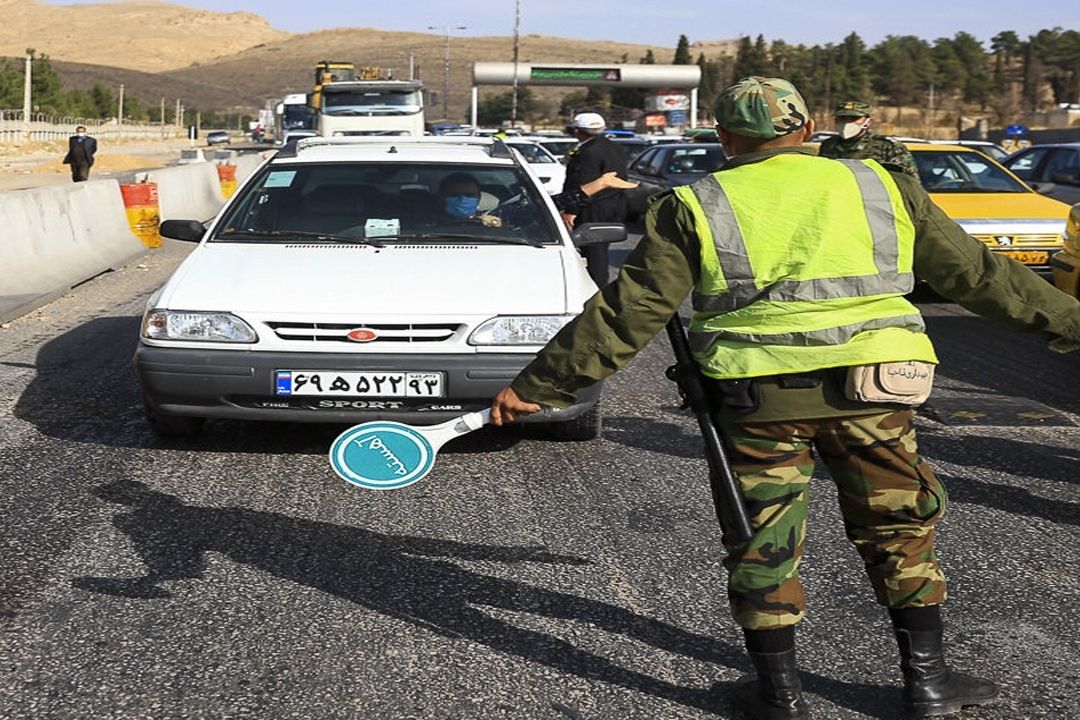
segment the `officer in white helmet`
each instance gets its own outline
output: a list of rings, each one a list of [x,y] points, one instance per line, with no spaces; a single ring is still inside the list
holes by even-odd
[[[628,159],[622,149],[602,135],[606,125],[605,119],[598,113],[586,112],[575,116],[567,129],[581,142],[568,154],[566,177],[563,192],[576,189],[599,178],[606,173],[615,172],[617,177],[626,180]],[[592,196],[576,210],[576,214],[563,214],[566,221],[573,227],[592,222],[625,222],[627,208],[627,200],[624,190],[611,188]],[[603,287],[609,281],[608,258],[608,245],[602,244],[583,248],[589,273],[598,287]]]

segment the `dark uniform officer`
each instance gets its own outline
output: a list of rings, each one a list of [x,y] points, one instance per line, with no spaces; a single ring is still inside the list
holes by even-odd
[[[596,113],[582,113],[575,116],[570,126],[571,130],[581,143],[569,153],[563,192],[575,190],[613,170],[618,178],[627,179],[627,159],[625,153],[615,144],[602,135],[606,125],[604,118]],[[620,189],[607,189],[589,198],[588,202],[582,204],[573,218],[573,227],[592,222],[624,222],[627,212],[626,194]],[[583,248],[589,274],[598,287],[602,287],[609,282],[608,262],[609,256],[608,244],[599,244]]]
[[[847,535],[861,555],[879,603],[887,606],[899,647],[908,710],[933,716],[994,700],[996,685],[950,670],[945,661],[940,606],[946,599],[945,582],[935,552],[935,526],[946,510],[946,490],[918,454],[910,405],[852,400],[844,391],[850,367],[909,361],[937,362],[919,311],[904,298],[918,276],[937,292],[988,318],[1074,342],[1080,340],[1080,304],[1017,263],[994,253],[965,232],[936,206],[915,179],[870,160],[825,161],[801,146],[814,130],[804,102],[792,85],[780,79],[751,77],[723,91],[716,108],[718,132],[731,159],[719,172],[652,200],[644,237],[626,260],[616,280],[597,293],[492,403],[492,422],[498,425],[547,406],[564,407],[574,402],[574,393],[622,368],[661,329],[692,290],[695,311],[689,336],[753,520],[754,537],[740,544],[725,533],[729,601],[757,673],[736,686],[735,702],[754,718],[807,718],[795,658],[795,626],[803,617],[804,597],[798,574],[815,453],[824,460],[838,489]]]
[[[919,177],[915,161],[910,151],[901,143],[884,136],[870,132],[872,106],[862,101],[847,101],[838,104],[833,114],[838,135],[828,138],[822,142],[819,151],[819,156],[833,158],[873,159],[883,164],[895,166],[913,177]]]
[[[91,167],[94,163],[97,146],[96,139],[87,135],[85,126],[77,126],[75,135],[69,136],[69,149],[62,162],[70,166],[73,182],[80,182],[88,180]]]

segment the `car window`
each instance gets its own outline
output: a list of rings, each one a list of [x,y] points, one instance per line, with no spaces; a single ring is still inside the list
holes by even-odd
[[[536,143],[530,143],[512,142],[509,146],[520,152],[527,162],[537,164],[548,164],[558,162],[551,155]]]
[[[553,215],[530,179],[517,166],[403,163],[273,163],[242,190],[215,231],[210,242],[271,242],[294,241],[299,237],[318,241],[321,233],[326,241],[354,238],[387,238],[392,242],[438,241],[437,233],[496,238],[510,236],[534,242],[551,243],[560,242]],[[439,188],[464,173],[481,191],[472,215],[460,219],[449,210]]]
[[[1019,182],[986,156],[974,151],[925,151],[919,150],[913,152],[921,183],[926,190],[933,192],[967,193],[976,192],[1028,192],[1029,188]]]
[[[649,166],[653,159],[659,152],[659,148],[650,148],[637,157],[630,165],[630,170],[640,173],[647,173]]]
[[[658,175],[662,174],[666,164],[666,159],[668,155],[663,148],[657,148],[656,152],[651,155],[647,167],[647,171],[649,174]]]
[[[567,140],[545,141],[541,144],[552,153],[556,155],[565,155],[567,152],[578,144],[577,140],[569,139]]]
[[[1045,155],[1049,150],[1049,148],[1033,148],[1017,154],[1009,160],[1006,164],[1010,171],[1023,180],[1028,181],[1037,180],[1034,176],[1035,171]]]
[[[714,147],[672,148],[667,155],[667,165],[666,170],[667,174],[702,174],[716,171],[726,158],[721,146],[718,145]]]
[[[1062,174],[1074,177],[1080,172],[1080,152],[1067,148],[1058,148],[1052,152],[1046,165],[1044,174],[1045,178],[1052,181],[1055,174]]]

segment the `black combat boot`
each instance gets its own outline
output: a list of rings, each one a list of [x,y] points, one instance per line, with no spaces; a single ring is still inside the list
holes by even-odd
[[[916,622],[905,622],[913,617],[908,610],[893,612],[894,628],[901,656],[901,667],[904,679],[904,701],[910,717],[920,718],[958,713],[964,706],[983,705],[991,702],[998,696],[998,688],[994,683],[951,670],[946,663],[943,648],[943,630],[935,606],[932,615],[915,616]],[[912,629],[901,625],[915,625],[921,629]],[[909,613],[907,618],[901,617],[904,612]],[[921,608],[917,610],[931,610],[931,608]]]
[[[737,682],[733,690],[734,705],[754,720],[806,720],[809,716],[807,706],[801,695],[801,683],[797,669],[794,644],[794,626],[772,631],[745,631],[749,656],[756,671],[756,678],[744,677]]]

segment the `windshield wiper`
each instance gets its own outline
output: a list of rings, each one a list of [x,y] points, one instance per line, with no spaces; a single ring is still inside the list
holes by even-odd
[[[460,240],[472,242],[489,242],[495,244],[527,245],[540,248],[545,246],[546,244],[534,239],[515,236],[492,236],[461,233],[443,233],[423,233],[404,235],[395,235],[379,236],[379,240],[434,240],[438,239],[453,240]]]
[[[293,231],[289,230],[273,231],[225,230],[217,235],[216,239],[238,238],[251,239],[309,239],[360,245],[370,245],[374,247],[385,247],[378,239],[329,233],[322,233],[306,231]]]
[[[542,243],[538,240],[533,240],[529,237],[518,237],[514,235],[472,235],[467,233],[441,232],[418,232],[405,235],[379,235],[377,240],[384,240],[392,242],[416,240],[451,240],[470,243],[488,243],[504,245],[528,245],[532,247],[543,247],[551,243]]]

